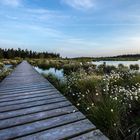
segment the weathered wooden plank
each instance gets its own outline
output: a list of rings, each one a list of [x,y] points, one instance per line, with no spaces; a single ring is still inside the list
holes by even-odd
[[[43,84],[39,86],[35,85],[37,86],[33,85],[27,86],[26,87],[22,86],[21,85],[19,89],[19,87],[14,87],[10,89],[4,88],[6,89],[2,89],[1,88],[0,93],[11,92],[15,91],[14,92],[16,91],[27,90],[28,90],[40,88],[47,87],[47,88],[50,87],[50,86],[46,84]]]
[[[36,88],[30,89],[32,88],[28,89],[21,90],[15,91],[17,90],[13,91],[7,92],[9,91],[4,92],[0,92],[0,96],[3,95],[11,94],[18,93],[20,94],[21,93],[33,91],[32,92],[34,91],[45,90],[49,88],[53,89],[50,87],[42,87],[40,88]]]
[[[40,82],[42,81],[40,80],[39,80],[31,78],[31,80],[23,80],[19,81],[21,80],[16,80],[12,82],[10,82],[10,83],[6,81],[2,83],[0,83],[4,86],[16,86],[14,85],[19,86],[22,84],[24,85],[25,84],[32,84],[37,83],[41,82],[39,83],[44,83],[45,81]],[[28,77],[27,76],[27,78],[28,78]],[[17,81],[18,81],[18,82],[17,83]]]
[[[66,101],[66,98],[62,97],[58,97],[60,98],[55,98],[47,100],[45,99],[40,100],[31,102],[28,102],[20,104],[13,105],[0,107],[0,113],[10,111],[22,109],[26,108],[31,107],[42,105],[47,104],[58,103],[56,102]],[[1,113],[0,115],[1,117]]]
[[[14,76],[7,78],[6,78],[4,82],[11,82],[12,80],[21,80],[22,77],[23,79],[24,81],[27,76],[28,76],[29,79],[26,80],[32,80],[29,78],[32,78],[36,80],[43,80],[44,82],[45,78],[44,80],[43,78],[39,76],[34,74],[33,76],[28,75],[20,76],[21,77],[14,75],[16,76]],[[17,81],[15,81],[15,82],[16,82]]]
[[[14,85],[14,84],[20,85],[19,82],[22,82],[23,85],[24,83],[34,83],[34,80],[35,82],[40,82],[41,81],[41,79],[33,79],[33,78],[29,79],[26,80],[26,79],[22,79],[22,80],[21,79],[19,80],[19,79],[16,79],[16,80],[5,80],[5,82],[3,84],[7,83],[5,84]],[[30,77],[26,77],[26,78],[30,78]],[[24,77],[25,78],[25,77]]]
[[[51,88],[47,88],[45,89],[39,90],[25,91],[26,92],[22,91],[10,93],[0,94],[0,96],[1,98],[7,96],[12,96],[13,94],[13,96],[18,94],[20,96],[21,95],[28,94],[29,92],[29,94],[43,92],[43,91],[48,92],[55,91],[59,92],[55,89]]]
[[[19,86],[21,84],[19,83],[18,82],[17,80],[18,80],[23,83],[25,83],[32,82],[32,84],[34,80],[35,82],[38,81],[45,82],[46,80],[41,78],[31,77],[27,76],[29,77],[25,76],[24,77],[19,79],[13,80],[13,81],[9,79],[10,80],[6,79],[4,80],[3,84],[6,84],[4,83],[9,84],[18,83]],[[29,79],[26,79],[27,78]],[[21,81],[21,79],[22,79],[22,80]]]
[[[31,92],[26,92],[21,94],[17,93],[5,95],[0,96],[0,100],[7,99],[8,98],[9,99],[10,98],[19,97],[19,98],[23,96],[32,95],[37,95],[43,93],[45,93],[49,95],[50,94],[54,93],[61,94],[55,89],[45,89],[47,90],[42,90]]]
[[[6,139],[11,139],[22,136],[29,134],[39,132],[37,131],[42,131],[44,130],[53,128],[56,129],[57,132],[59,130],[60,132],[59,134],[56,135],[59,135],[54,137],[58,137],[56,138],[59,138],[61,133],[62,135],[63,130],[59,129],[54,128],[60,125],[64,125],[68,123],[72,123],[73,122],[78,121],[82,119],[85,119],[85,116],[79,112],[74,112],[76,113],[72,113],[70,114],[64,115],[57,117],[52,118],[39,121],[38,121],[31,123],[18,126],[6,129],[0,130],[0,136],[1,140]],[[92,127],[93,129],[93,124],[92,126],[90,122],[90,125],[84,126],[91,129]],[[71,132],[75,133],[77,132],[72,131],[72,130],[71,128]],[[52,134],[53,135],[54,135],[54,130]],[[79,129],[82,130],[82,127]],[[82,125],[82,121],[81,121],[81,125]],[[47,130],[50,131],[51,133],[51,130]],[[44,134],[47,135],[47,133]],[[30,139],[29,137],[28,140]],[[45,138],[48,139],[50,138]],[[87,123],[86,121],[85,123]],[[66,135],[65,133],[64,135]],[[67,133],[68,135],[68,132]],[[42,136],[43,138],[43,135]]]
[[[31,85],[39,83],[46,83],[44,82],[40,82],[40,80],[36,81],[28,81],[26,84],[26,81],[19,81],[18,83],[12,82],[14,83],[6,83],[8,82],[2,83],[2,86],[7,87],[14,87],[16,85],[18,88],[21,84],[18,84],[22,82],[22,86],[23,85],[28,84],[33,84]]]
[[[93,131],[83,134],[79,136],[75,137],[69,140],[110,140],[104,135],[103,134],[100,130],[93,130]]]
[[[6,87],[8,86],[1,86],[1,83],[0,85],[0,89],[3,90],[10,90],[14,88],[20,89],[21,88],[26,88],[27,86],[27,88],[31,86],[37,87],[38,86],[42,86],[49,85],[51,84],[47,81],[48,82],[42,82],[44,83],[40,82],[42,83],[29,84],[20,85],[15,87],[16,86],[12,87],[14,86],[9,87],[11,86]]]
[[[10,97],[2,99],[0,97],[0,103],[5,102],[12,101],[25,99],[37,97],[44,96],[44,95],[47,96],[54,95],[58,95],[62,96],[63,95],[59,94],[59,92],[52,91],[48,92],[48,93],[43,91],[43,92],[38,93],[34,94],[29,94],[22,96],[24,95],[20,96],[13,96],[15,97],[12,96],[9,98]]]
[[[49,95],[51,96],[45,95],[44,95],[40,97],[36,97],[32,98],[34,97],[25,99],[13,101],[4,102],[0,103],[0,107],[12,105],[18,104],[19,105],[23,103],[33,102],[34,101],[38,101],[44,99],[51,100],[49,99],[55,98],[59,98],[57,97],[61,98],[59,97],[65,98],[61,95],[57,94],[53,95]]]
[[[52,110],[68,106],[71,106],[71,103],[69,101],[63,100],[65,101],[55,102],[56,103],[52,102],[51,104],[45,104],[31,107],[25,108],[18,110],[11,111],[0,113],[0,118],[1,120],[8,119],[14,117],[23,116],[21,115],[26,115],[39,112]]]
[[[49,118],[58,116],[68,114],[73,113],[73,110],[76,111],[78,110],[73,106],[68,106],[66,107],[60,108],[52,110],[47,111],[43,110],[44,111],[35,113],[22,116],[18,117],[10,118],[11,119],[1,120],[0,123],[0,129],[6,128],[9,127],[23,124],[37,121],[44,119],[48,119]]]
[[[10,86],[4,85],[6,86],[1,85],[1,82],[0,85],[0,89],[3,90],[11,90],[15,88],[18,88],[19,89],[23,87],[24,88],[32,86],[36,86],[47,85],[51,83],[48,83],[48,80],[47,83],[45,82],[36,83],[32,84],[26,84],[22,85],[24,84],[17,86]]]
[[[42,132],[31,135],[24,137],[18,139],[21,140],[30,140],[28,139],[33,140],[50,140],[48,139],[54,140],[67,139],[72,136],[80,134],[87,131],[92,130],[96,128],[95,126],[90,123],[92,122],[90,122],[86,119],[84,120],[83,120],[72,123],[58,127],[44,131],[42,131]]]

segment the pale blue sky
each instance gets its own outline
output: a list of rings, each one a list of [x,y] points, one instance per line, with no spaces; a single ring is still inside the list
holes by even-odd
[[[44,51],[59,52],[63,56],[73,57],[78,56],[108,56],[114,55],[132,53],[140,53],[140,0],[74,0],[0,0],[0,47],[5,48],[17,48],[19,47],[24,49],[26,48],[31,49],[35,51]]]

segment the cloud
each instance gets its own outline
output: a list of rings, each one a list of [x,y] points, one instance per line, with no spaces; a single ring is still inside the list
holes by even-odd
[[[87,10],[93,8],[95,5],[95,0],[62,0],[62,2],[73,8],[80,10]]]
[[[0,3],[1,4],[10,6],[15,7],[17,7],[21,5],[21,0],[1,0]]]
[[[59,10],[52,10],[45,8],[27,8],[26,5],[23,6],[18,9],[18,12],[10,12],[11,8],[7,13],[8,14],[3,15],[1,16],[5,17],[5,15],[6,15],[6,18],[12,20],[17,20],[17,22],[21,22],[22,23],[26,22],[28,24],[33,23],[41,25],[50,26],[52,27],[53,25],[56,29],[56,26],[61,26],[66,25],[66,23],[68,20],[71,21],[71,17],[70,15],[66,15],[66,14]]]
[[[29,9],[25,9],[26,11],[31,13],[38,14],[46,14],[51,13],[55,13],[57,12],[53,11],[41,8],[35,9],[31,8]]]
[[[58,42],[57,43],[57,52],[61,52],[61,55],[64,57],[72,57],[83,56],[87,57],[88,56],[92,57],[109,56],[121,55],[126,54],[135,54],[140,53],[140,45],[139,47],[140,41],[140,37],[139,35],[133,36],[134,35],[130,36],[127,35],[123,36],[119,36],[115,38],[110,39],[112,40],[106,39],[108,40],[104,39],[105,40],[101,39],[97,40],[91,39],[93,40],[85,39],[65,39],[64,41]]]

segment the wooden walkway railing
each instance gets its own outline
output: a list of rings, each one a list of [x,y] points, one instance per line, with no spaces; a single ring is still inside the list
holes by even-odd
[[[0,84],[0,140],[14,139],[29,140],[58,140],[62,139],[81,140],[108,140],[108,138],[103,135],[100,131],[96,129],[95,125],[94,125],[74,106],[56,89],[44,78],[40,74],[36,72],[32,66],[25,61],[17,66],[13,73],[5,78]]]

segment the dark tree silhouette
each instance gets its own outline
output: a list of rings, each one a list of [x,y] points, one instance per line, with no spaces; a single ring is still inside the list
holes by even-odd
[[[22,58],[59,58],[60,56],[60,54],[56,53],[42,52],[37,52],[29,50],[25,49],[27,50],[19,49],[21,48],[15,49],[11,48],[13,49],[1,49],[0,47],[0,58],[12,59],[17,57]]]

